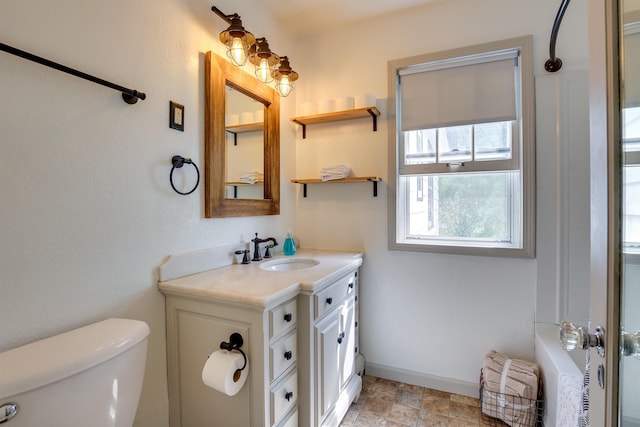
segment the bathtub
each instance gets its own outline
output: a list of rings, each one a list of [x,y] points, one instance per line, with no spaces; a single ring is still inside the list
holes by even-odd
[[[541,323],[535,323],[535,354],[537,362],[541,367],[544,390],[545,408],[544,425],[548,427],[571,425],[577,425],[577,411],[581,403],[581,387],[583,379],[584,362],[582,360],[585,356],[584,352],[577,350],[571,354],[563,350],[558,339],[558,325]]]

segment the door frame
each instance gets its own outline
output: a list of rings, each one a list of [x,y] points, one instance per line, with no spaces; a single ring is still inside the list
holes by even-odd
[[[604,324],[606,335],[605,347],[606,355],[604,361],[594,348],[590,350],[590,401],[589,413],[591,424],[612,427],[618,427],[619,338],[620,334],[620,279],[621,233],[620,210],[621,198],[620,173],[621,169],[619,71],[619,31],[620,25],[619,0],[589,0],[589,42],[590,150],[591,176],[590,180],[591,214],[591,237],[590,330]],[[598,367],[602,362],[605,367],[605,389],[601,389],[598,384]]]

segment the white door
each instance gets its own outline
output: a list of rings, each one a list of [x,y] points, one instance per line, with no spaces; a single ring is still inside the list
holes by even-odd
[[[591,426],[622,427],[640,426],[640,359],[640,333],[640,315],[632,306],[632,302],[639,301],[640,273],[640,172],[640,121],[640,90],[635,94],[633,88],[636,83],[640,89],[640,42],[636,53],[631,47],[636,43],[629,34],[637,30],[628,30],[640,22],[640,6],[635,0],[589,0],[590,86],[591,222],[591,282],[590,333],[595,333],[597,326],[604,326],[604,354],[592,347],[590,351],[589,417]]]
[[[339,348],[339,361],[340,383],[339,387],[341,391],[354,372],[355,366],[355,299],[352,295],[340,308],[341,313],[340,317],[341,329],[340,336],[338,340]]]
[[[336,401],[340,390],[339,377],[339,344],[338,340],[341,340],[340,333],[340,310],[333,310],[330,314],[316,325],[317,353],[317,363],[318,395],[319,399],[318,403],[318,421],[322,420],[328,411]]]

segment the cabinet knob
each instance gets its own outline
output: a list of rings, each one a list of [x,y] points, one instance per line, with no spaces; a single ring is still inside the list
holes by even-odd
[[[333,299],[332,297],[328,297],[327,299],[326,297],[326,303],[330,305],[331,304],[332,304]]]
[[[338,344],[341,344],[343,340],[344,336],[345,338],[345,333],[343,332],[341,333],[340,333],[337,340]]]
[[[288,402],[289,401],[293,398],[293,392],[286,392],[285,394],[285,398]]]
[[[291,322],[292,318],[292,313],[286,313],[284,316],[284,320],[287,322]]]
[[[292,357],[292,351],[287,351],[284,353],[284,357],[286,360],[290,360]]]
[[[353,289],[354,288],[354,284],[355,283],[351,282],[348,284],[348,288],[350,289]]]

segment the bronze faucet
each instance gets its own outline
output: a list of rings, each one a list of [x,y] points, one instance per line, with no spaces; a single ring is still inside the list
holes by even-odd
[[[269,237],[265,239],[261,239],[258,237],[258,233],[255,233],[255,238],[251,240],[254,244],[254,252],[253,256],[252,261],[262,261],[262,257],[260,251],[260,246],[259,248],[260,243],[263,243],[271,241],[273,244],[269,245],[265,254],[265,258],[270,258],[271,256],[269,249],[273,247],[279,245],[274,237]]]

